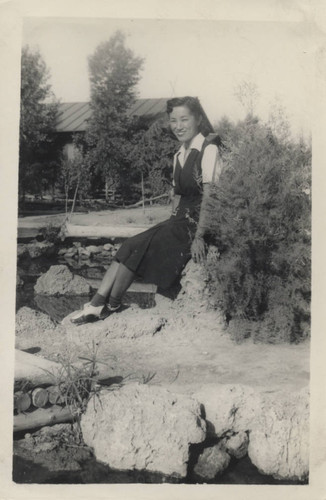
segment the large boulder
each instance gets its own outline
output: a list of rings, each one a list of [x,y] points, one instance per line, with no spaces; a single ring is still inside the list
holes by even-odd
[[[103,337],[113,339],[117,338],[122,339],[133,339],[145,336],[152,336],[163,329],[166,323],[166,319],[159,311],[148,309],[141,309],[136,306],[130,306],[124,310],[110,315],[103,321],[98,321],[94,323],[87,323],[83,325],[77,326],[71,323],[71,319],[77,312],[71,313],[62,320],[62,325],[66,328],[68,336],[73,340],[81,341],[85,338],[96,340]]]
[[[251,429],[256,416],[261,411],[261,398],[259,393],[252,387],[238,384],[237,385],[229,384],[216,384],[212,385],[208,385],[193,395],[204,405],[207,423],[208,423],[208,431],[212,436],[223,437],[227,434],[250,430]]]
[[[191,259],[184,268],[180,281],[181,289],[174,303],[174,307],[180,312],[181,310],[193,317],[204,316],[200,313],[206,313],[210,310],[210,321],[212,321],[219,327],[224,327],[224,317],[222,311],[216,309],[215,301],[211,293],[209,286],[210,276],[205,266],[195,262]],[[207,254],[207,261],[210,262],[217,260],[219,257],[218,249],[214,246],[210,244]]]
[[[45,345],[49,345],[49,339],[51,339],[51,348],[58,352],[62,352],[63,337],[63,333],[58,331],[58,328],[55,323],[49,316],[43,313],[25,306],[20,308],[16,315],[16,323],[15,348],[23,350],[37,347],[39,351]]]
[[[187,463],[189,459],[189,444],[203,442],[207,433],[205,423],[201,416],[200,403],[188,396],[172,393],[161,387],[132,383],[117,390],[99,394],[99,398],[95,398],[90,401],[81,421],[81,426],[84,440],[87,445],[93,448],[96,458],[114,468],[122,470],[147,470],[177,477],[185,477],[187,472]]]
[[[305,389],[297,393],[291,394],[283,393],[276,399],[270,395],[264,399],[261,409],[250,434],[248,454],[253,464],[264,474],[272,475],[276,478],[294,480],[306,480],[309,470],[309,391]]]
[[[192,311],[198,312],[205,311],[209,303],[209,293],[207,287],[207,274],[203,266],[194,262],[193,260],[190,260],[183,271],[180,282],[181,289],[176,300],[177,307],[191,307]]]
[[[56,327],[56,325],[49,316],[40,312],[34,310],[26,306],[20,308],[16,315],[16,335],[24,335],[27,337],[33,334],[37,330],[45,331],[50,330],[54,330]]]
[[[48,272],[39,277],[34,288],[34,289],[37,294],[52,295],[87,295],[91,292],[91,288],[87,281],[82,276],[73,275],[66,265],[57,265],[55,266],[51,266]]]
[[[232,452],[236,443],[226,441],[225,445],[229,452],[235,456],[243,456],[248,446],[248,454],[252,462],[262,473],[273,476],[278,479],[303,480],[307,477],[309,466],[309,405],[308,388],[303,389],[299,392],[287,392],[277,391],[272,393],[260,392],[251,387],[242,385],[218,385],[214,386],[208,386],[193,395],[204,405],[208,433],[225,439],[225,436],[235,436],[238,432],[238,438],[244,437],[244,433],[249,434],[249,444],[244,441],[242,450]]]

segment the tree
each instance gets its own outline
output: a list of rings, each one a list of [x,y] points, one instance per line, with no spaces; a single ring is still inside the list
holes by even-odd
[[[73,213],[77,198],[77,194],[81,198],[88,194],[90,183],[89,166],[85,159],[83,139],[76,133],[73,138],[74,153],[70,159],[67,154],[63,153],[61,160],[61,174],[60,183],[65,195],[65,206],[66,216],[68,219],[68,200],[72,195],[73,199],[71,210],[71,214]]]
[[[22,49],[21,68],[21,92],[20,125],[19,166],[19,184],[20,192],[24,197],[26,190],[30,189],[34,190],[37,189],[42,191],[42,186],[45,186],[49,177],[49,169],[54,168],[50,161],[50,151],[54,146],[54,137],[52,133],[55,129],[55,124],[58,105],[54,100],[50,85],[48,84],[49,72],[39,52],[37,51],[32,52],[27,45]],[[48,168],[44,165],[48,161]],[[50,103],[45,101],[50,99]]]
[[[270,126],[250,117],[236,125],[225,140],[228,147],[224,154],[224,167],[218,184],[213,187],[207,215],[208,225],[212,236],[220,251],[220,259],[216,262],[206,262],[211,278],[212,297],[223,310],[229,322],[229,330],[239,340],[250,336],[255,340],[270,342],[284,341],[297,342],[309,336],[310,306],[311,199],[310,195],[311,149],[302,142],[296,143],[287,136],[280,138],[272,133]]]
[[[291,133],[287,114],[285,108],[282,103],[279,97],[277,95],[272,102],[267,123],[271,130],[273,134],[281,140],[285,142],[290,140]]]
[[[130,150],[133,166],[141,174],[142,196],[144,201],[146,187],[148,187],[150,196],[157,196],[165,193],[172,182],[171,168],[172,160],[176,147],[176,142],[162,120],[159,120],[150,125],[143,123],[144,129],[139,129],[134,135],[132,142],[132,146]]]
[[[91,103],[92,115],[86,135],[86,140],[88,148],[87,159],[89,165],[102,175],[103,180],[107,183],[110,177],[113,179],[121,173],[126,162],[126,154],[128,146],[127,139],[130,132],[131,119],[129,117],[128,112],[136,97],[135,88],[140,78],[139,73],[143,63],[141,58],[134,56],[133,52],[125,46],[125,35],[119,31],[112,36],[110,40],[102,43],[98,46],[93,55],[89,57],[89,67],[91,90]]]
[[[255,107],[259,97],[259,93],[258,88],[256,84],[250,81],[244,81],[237,85],[234,91],[234,94],[244,108],[247,114],[251,116],[253,115]]]

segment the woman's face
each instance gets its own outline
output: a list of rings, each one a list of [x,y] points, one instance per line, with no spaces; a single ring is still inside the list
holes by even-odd
[[[184,143],[186,147],[190,144],[191,140],[199,133],[199,127],[201,119],[197,119],[191,112],[188,107],[184,105],[184,106],[175,106],[169,116],[169,120],[172,131],[180,142]]]

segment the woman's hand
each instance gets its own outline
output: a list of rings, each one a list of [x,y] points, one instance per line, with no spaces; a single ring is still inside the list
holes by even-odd
[[[195,237],[191,246],[191,251],[192,259],[193,259],[195,263],[201,263],[205,260],[206,252],[205,243],[202,237],[196,236]]]

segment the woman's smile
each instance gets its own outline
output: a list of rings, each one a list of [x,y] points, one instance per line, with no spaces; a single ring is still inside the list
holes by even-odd
[[[170,123],[171,129],[174,134],[180,142],[184,143],[186,146],[190,144],[191,140],[198,134],[199,130],[199,121],[190,111],[187,106],[176,106],[170,114]]]

